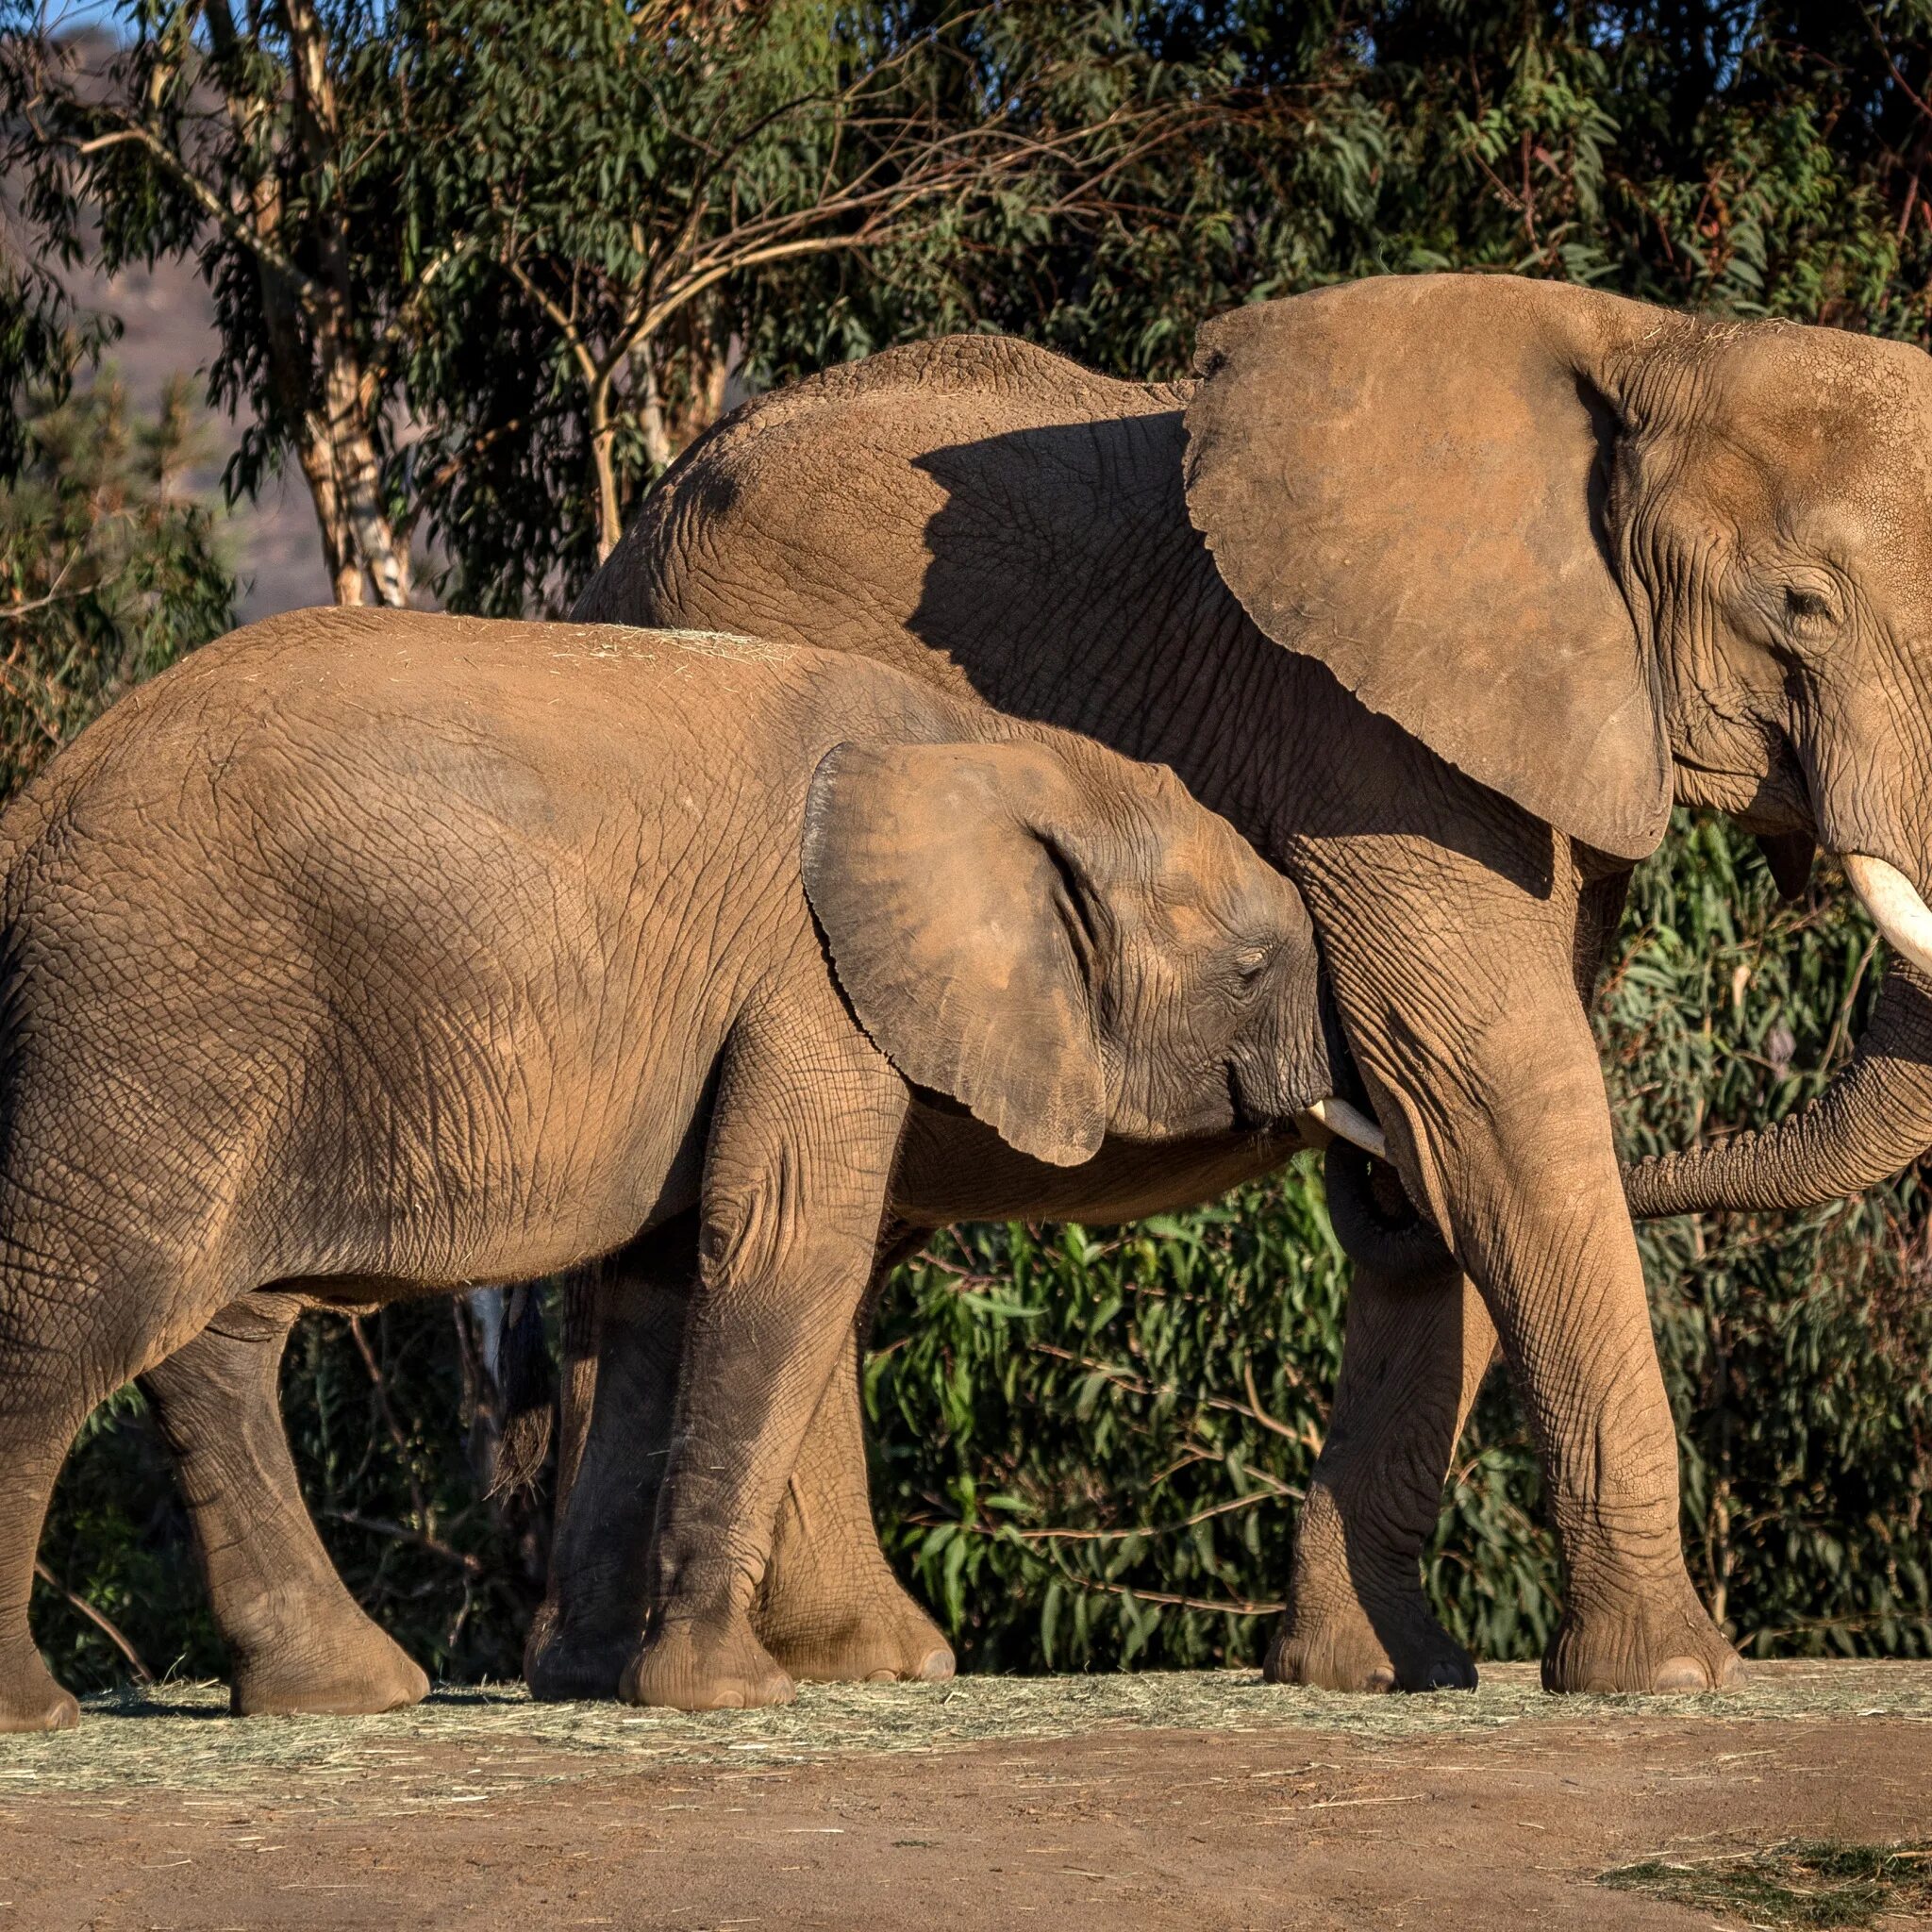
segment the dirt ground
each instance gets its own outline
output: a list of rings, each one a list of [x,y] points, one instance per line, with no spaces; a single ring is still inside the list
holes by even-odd
[[[299,1928],[477,1926],[765,1927],[1152,1928],[1566,1925],[1664,1928],[1752,1924],[1755,1907],[1690,1907],[1600,1884],[1604,1873],[1649,1859],[1704,1872],[1791,1840],[1869,1844],[1932,1840],[1932,1664],[1759,1664],[1745,1690],[1721,1701],[1543,1698],[1529,1668],[1489,1668],[1476,1694],[1365,1701],[1272,1688],[1238,1673],[810,1690],[788,1711],[686,1717],[593,1706],[533,1707],[515,1690],[450,1689],[418,1710],[381,1719],[229,1721],[215,1687],[182,1687],[93,1706],[75,1735],[0,1741],[0,1932],[18,1927]],[[1849,1923],[1932,1925],[1932,1890],[1912,1884]],[[1756,1923],[1832,1924],[1807,1893],[1801,1916]]]

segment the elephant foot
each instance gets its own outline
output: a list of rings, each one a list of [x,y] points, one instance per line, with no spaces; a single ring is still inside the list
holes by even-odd
[[[640,1637],[635,1627],[623,1634],[586,1632],[564,1624],[553,1604],[545,1603],[534,1617],[524,1655],[524,1675],[532,1698],[543,1702],[605,1701],[616,1698],[626,1667],[639,1652]]]
[[[1372,1613],[1355,1597],[1318,1611],[1291,1607],[1276,1632],[1262,1669],[1266,1682],[1360,1693],[1475,1689],[1478,1673],[1468,1652],[1449,1636],[1418,1594],[1415,1600]]]
[[[80,1715],[77,1700],[55,1679],[36,1651],[30,1647],[10,1668],[0,1668],[0,1733],[38,1733],[70,1729],[78,1725]]]
[[[1542,1663],[1542,1684],[1551,1692],[1666,1694],[1701,1693],[1738,1688],[1745,1673],[1740,1656],[1712,1623],[1686,1579],[1676,1589],[1646,1594],[1627,1590],[1613,1595],[1593,1591],[1578,1605],[1573,1586],[1572,1604]]]
[[[658,1624],[622,1674],[618,1694],[626,1703],[691,1711],[730,1708],[750,1708],[791,1703],[796,1695],[795,1682],[761,1644],[741,1613],[709,1619],[684,1619]]]
[[[942,1682],[952,1679],[956,1667],[953,1650],[932,1618],[888,1574],[883,1587],[855,1599],[826,1593],[788,1591],[780,1601],[763,1604],[755,1619],[758,1637],[771,1654],[795,1680],[833,1682]]]
[[[278,1645],[254,1649],[237,1659],[231,1677],[232,1715],[356,1715],[383,1713],[414,1705],[426,1696],[430,1683],[425,1674],[387,1634],[358,1612],[359,1624],[331,1633],[325,1644]]]

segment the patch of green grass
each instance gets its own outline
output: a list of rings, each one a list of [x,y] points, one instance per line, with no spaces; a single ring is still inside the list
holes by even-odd
[[[1829,1841],[1790,1841],[1755,1853],[1692,1861],[1652,1859],[1612,1870],[1600,1876],[1604,1885],[1716,1913],[1757,1928],[1858,1928],[1870,1926],[1879,1914],[1932,1908],[1932,1842],[1864,1845]]]

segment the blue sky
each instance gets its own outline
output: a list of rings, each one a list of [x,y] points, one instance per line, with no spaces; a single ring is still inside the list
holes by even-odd
[[[47,0],[46,10],[51,23],[69,28],[111,22],[116,10],[114,0]]]

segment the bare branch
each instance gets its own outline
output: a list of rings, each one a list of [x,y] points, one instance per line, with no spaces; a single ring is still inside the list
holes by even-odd
[[[423,1550],[462,1568],[469,1574],[482,1574],[487,1568],[482,1559],[471,1553],[459,1551],[438,1538],[385,1519],[366,1516],[353,1510],[328,1508],[320,1512],[330,1520]]]
[[[1243,1403],[1230,1397],[1185,1391],[1174,1384],[1155,1385],[1124,1367],[1083,1357],[1051,1343],[1037,1341],[1026,1343],[1030,1352],[1047,1356],[1102,1376],[1125,1392],[1152,1398],[1188,1393],[1199,1407],[1244,1416],[1262,1427],[1319,1452],[1323,1442],[1319,1432],[1311,1429],[1293,1431],[1262,1410],[1253,1386],[1251,1371],[1247,1375],[1251,1403]]]
[[[1154,1539],[1180,1532],[1221,1516],[1240,1512],[1263,1503],[1284,1500],[1301,1501],[1305,1491],[1262,1475],[1266,1489],[1224,1500],[1170,1523],[1137,1524],[1125,1528],[1090,1529],[1054,1528],[1010,1531],[978,1525],[961,1525],[974,1533],[985,1535],[1008,1534],[1024,1543],[1117,1541],[1134,1538]],[[1261,1472],[1250,1471],[1251,1474],[1261,1475]]]
[[[42,1581],[61,1595],[71,1607],[99,1630],[123,1656],[139,1682],[149,1685],[155,1682],[155,1675],[119,1627],[102,1611],[58,1581],[43,1562],[36,1559],[33,1572]]]
[[[50,147],[62,148],[82,159],[129,142],[142,146],[168,175],[185,189],[229,240],[242,246],[297,287],[309,299],[318,299],[323,292],[318,284],[271,241],[232,208],[177,156],[158,131],[115,110],[109,110],[123,125],[117,131],[82,141],[48,136],[37,122],[32,124],[36,136]]]
[[[588,387],[594,383],[600,375],[600,366],[578,329],[573,315],[552,296],[539,288],[515,256],[506,255],[500,258],[506,270],[517,284],[557,327],[570,348]]]

